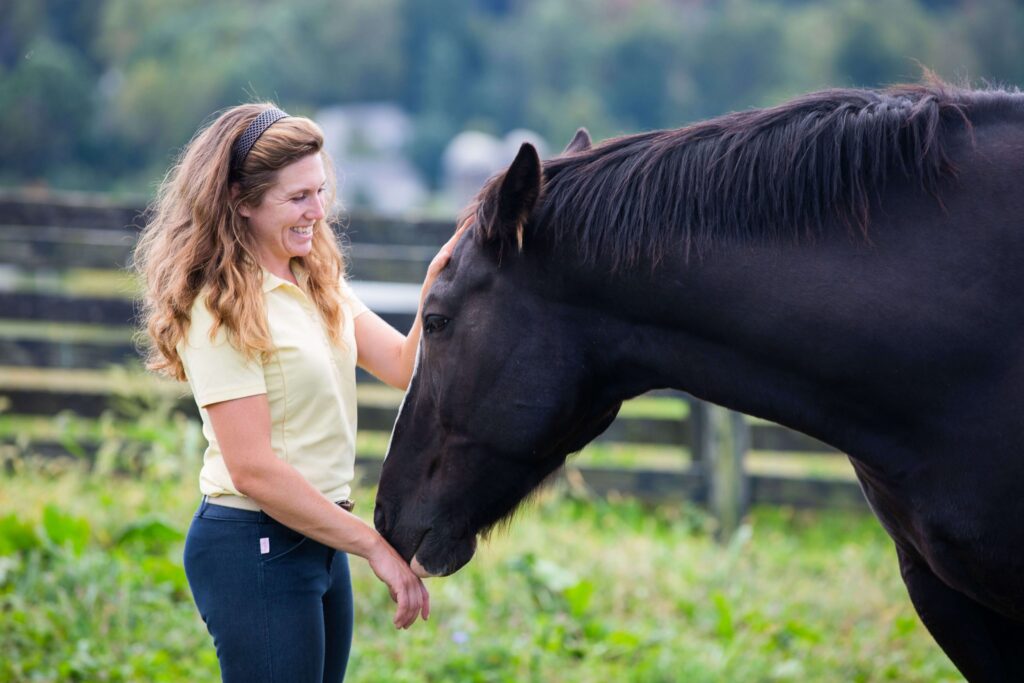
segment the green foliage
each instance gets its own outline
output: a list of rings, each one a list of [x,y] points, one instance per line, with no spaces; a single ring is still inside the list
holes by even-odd
[[[90,534],[90,525],[86,519],[68,514],[52,504],[48,504],[44,509],[42,523],[47,539],[55,546],[69,549],[75,554],[81,554],[89,540]]]
[[[24,55],[7,74],[0,70],[0,159],[12,161],[17,160],[17,170],[24,180],[33,180],[44,176],[49,170],[77,162],[76,151],[80,152],[86,141],[92,109],[91,75],[82,55],[62,44],[41,36],[26,46]]]
[[[729,548],[713,542],[704,513],[690,505],[645,506],[635,501],[608,502],[550,494],[539,498],[518,517],[508,533],[483,543],[472,563],[451,578],[430,581],[432,617],[407,632],[396,632],[390,623],[394,603],[363,561],[352,556],[357,630],[348,680],[420,683],[620,680],[644,682],[897,680],[912,683],[961,680],[917,620],[900,582],[891,544],[873,519],[861,515],[757,509]],[[214,649],[191,600],[181,561],[182,540],[198,498],[194,465],[179,477],[122,477],[71,468],[55,474],[26,467],[0,478],[0,652],[0,681],[188,681],[217,679]],[[357,497],[370,502],[373,491],[362,491]]]
[[[19,519],[16,514],[10,513],[0,519],[0,556],[13,554],[30,550],[40,545],[40,540],[31,525]]]
[[[156,554],[168,551],[173,544],[183,541],[185,535],[168,521],[158,516],[145,516],[128,524],[117,536],[116,543],[121,546],[132,547],[139,547],[149,554]]]
[[[416,134],[409,155],[433,180],[439,175],[439,154],[452,135],[467,126],[501,133],[524,126],[536,129],[557,147],[580,125],[588,126],[597,138],[645,129],[673,127],[731,110],[768,105],[800,92],[835,85],[875,86],[918,78],[918,61],[950,79],[973,78],[1018,85],[1024,81],[1024,9],[1011,0],[971,3],[948,0],[832,0],[820,3],[785,0],[618,1],[614,0],[423,2],[408,0],[304,0],[288,3],[113,0],[82,2],[14,0],[0,7],[0,183],[41,181],[66,188],[150,191],[173,157],[210,113],[243,100],[274,99],[295,113],[310,113],[324,105],[365,100],[395,100],[412,112]]]

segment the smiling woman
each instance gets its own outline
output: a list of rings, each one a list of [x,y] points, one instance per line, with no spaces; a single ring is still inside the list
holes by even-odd
[[[257,259],[272,273],[284,279],[294,281],[289,265],[292,258],[304,258],[312,252],[314,226],[325,218],[324,196],[326,189],[326,174],[321,154],[310,154],[288,165],[279,172],[278,181],[267,193],[259,206],[240,205],[238,210],[240,215],[247,219],[256,243]]]
[[[224,681],[342,681],[352,638],[353,607],[347,553],[364,557],[398,604],[394,624],[402,629],[430,613],[428,592],[410,567],[374,529],[350,513],[356,427],[355,369],[357,364],[398,388],[408,386],[420,334],[419,315],[407,336],[396,331],[361,304],[344,280],[344,265],[327,214],[334,201],[334,180],[320,129],[309,119],[290,116],[268,103],[229,108],[196,135],[164,182],[134,257],[144,283],[144,320],[150,341],[149,368],[188,382],[200,410],[208,443],[200,476],[202,499],[185,541],[185,569],[195,602],[214,640]],[[448,261],[455,236],[430,264],[424,292]]]

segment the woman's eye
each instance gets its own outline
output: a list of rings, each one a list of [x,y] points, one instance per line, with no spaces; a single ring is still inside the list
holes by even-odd
[[[445,328],[450,321],[451,320],[441,315],[433,314],[425,315],[424,324],[424,332],[427,334],[433,334],[439,332]]]

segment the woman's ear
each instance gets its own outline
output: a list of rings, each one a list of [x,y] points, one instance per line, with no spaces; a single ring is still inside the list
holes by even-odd
[[[229,195],[231,204],[234,206],[239,195],[240,189],[236,183],[232,183],[229,187]],[[240,215],[245,218],[250,218],[251,211],[247,205],[243,204],[237,204],[237,210]]]

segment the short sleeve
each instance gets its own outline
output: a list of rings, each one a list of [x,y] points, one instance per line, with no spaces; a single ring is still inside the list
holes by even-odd
[[[346,279],[343,276],[340,282],[340,287],[343,299],[348,305],[351,312],[351,316],[353,320],[370,309],[357,297]]]
[[[200,296],[193,307],[191,321],[187,337],[177,347],[197,404],[200,408],[218,402],[268,393],[262,365],[257,358],[248,359],[229,343],[226,330],[221,326],[212,341],[209,334],[214,319],[205,304],[205,296]]]

